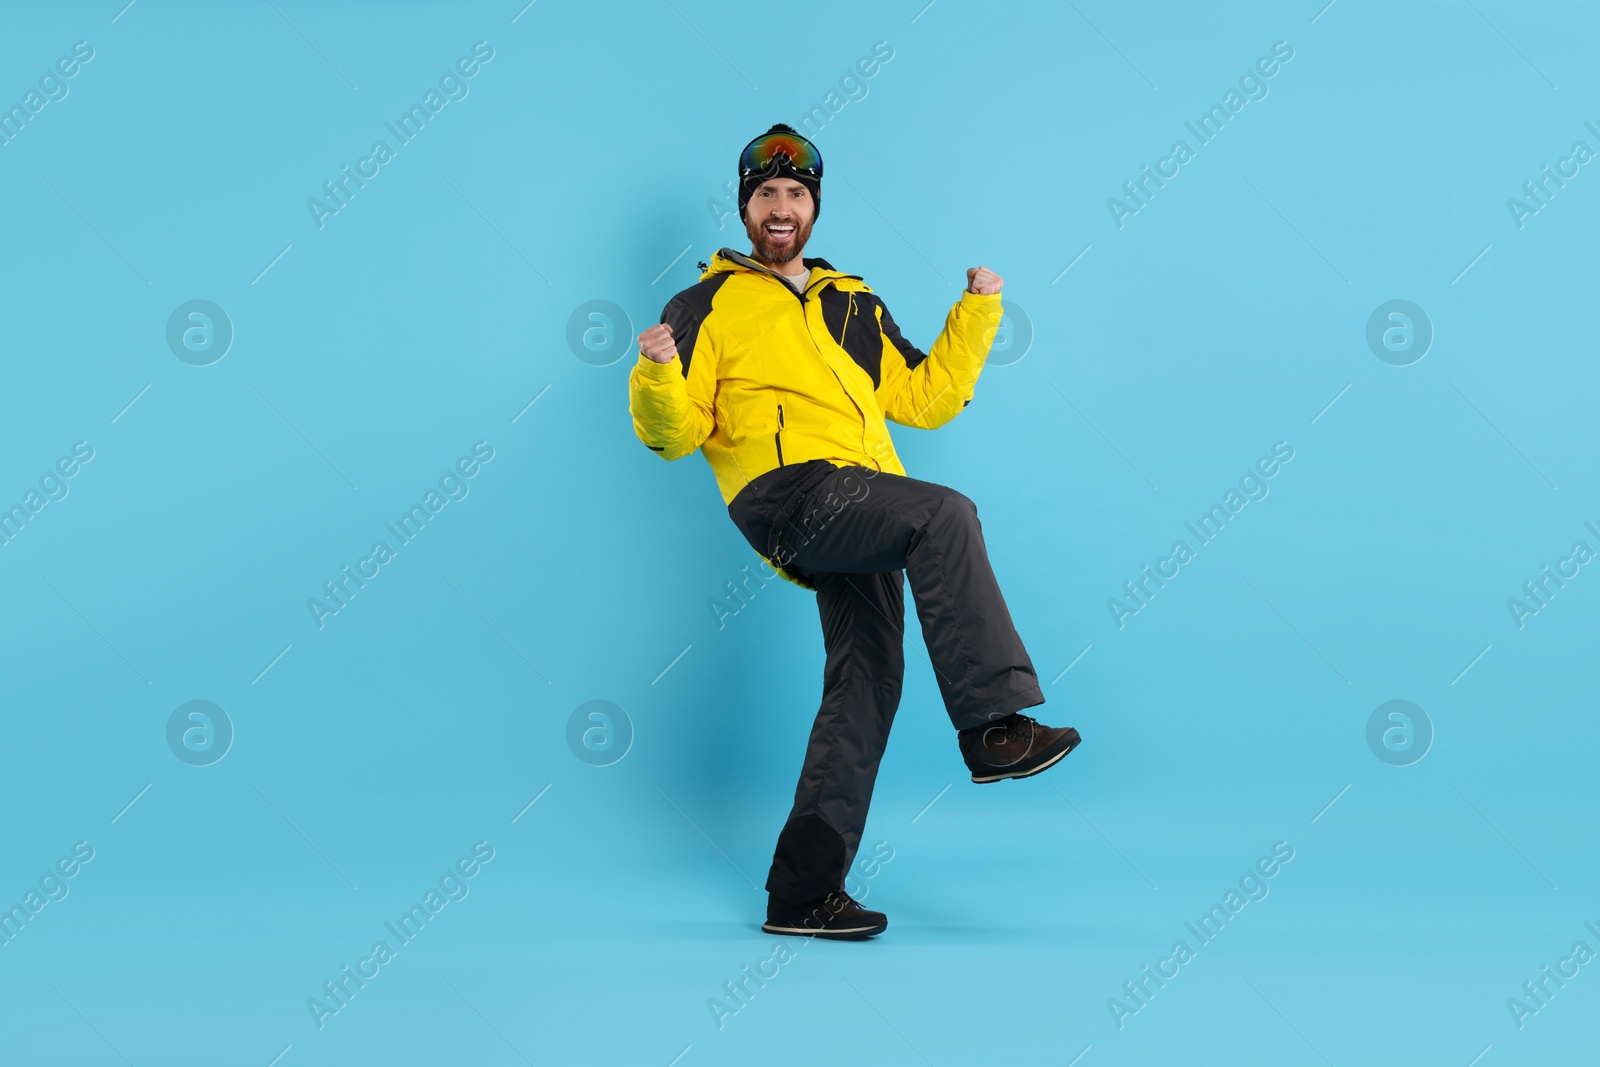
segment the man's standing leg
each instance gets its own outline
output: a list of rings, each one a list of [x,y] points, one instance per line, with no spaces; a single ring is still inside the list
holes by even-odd
[[[903,635],[904,604],[902,571],[814,575],[826,655],[822,701],[811,734],[790,815],[780,835],[766,885],[769,892],[791,903],[802,904],[841,890],[860,843],[880,761],[900,699],[904,674]]]

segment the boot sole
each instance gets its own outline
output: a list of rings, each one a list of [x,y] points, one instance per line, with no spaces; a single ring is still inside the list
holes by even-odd
[[[838,929],[817,929],[776,924],[769,921],[761,926],[764,932],[787,935],[806,936],[834,940],[865,940],[886,930],[887,921],[880,925]]]
[[[1064,750],[1031,769],[1020,771],[1008,771],[996,774],[982,775],[973,772],[971,779],[974,783],[985,784],[1013,778],[1020,779],[1035,775],[1049,768],[1062,759],[1077,747],[1081,743],[1081,739],[1077,742],[1070,743]]]

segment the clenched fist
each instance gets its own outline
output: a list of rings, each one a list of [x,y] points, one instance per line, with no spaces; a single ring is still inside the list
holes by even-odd
[[[999,276],[985,267],[979,267],[967,269],[968,285],[968,291],[977,294],[996,294],[1000,292],[1003,285],[1003,279]]]
[[[660,323],[649,328],[639,335],[638,339],[642,354],[653,361],[660,363],[670,362],[676,353],[676,345],[672,335],[671,327],[665,323]]]

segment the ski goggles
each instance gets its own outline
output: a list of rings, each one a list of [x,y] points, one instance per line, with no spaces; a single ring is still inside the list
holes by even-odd
[[[739,159],[739,171],[742,178],[765,173],[773,168],[780,154],[786,156],[790,167],[816,179],[821,179],[823,172],[822,158],[816,147],[808,140],[795,134],[779,132],[762,135],[746,146]]]

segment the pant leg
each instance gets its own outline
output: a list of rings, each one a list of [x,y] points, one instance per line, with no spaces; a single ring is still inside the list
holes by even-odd
[[[1010,713],[1045,702],[1035,670],[1014,625],[989,562],[975,503],[962,494],[943,485],[860,467],[842,467],[821,481],[807,496],[801,508],[778,532],[778,559],[809,574],[879,572],[903,568],[911,586],[925,642],[949,717],[957,730],[981,725]]]
[[[817,599],[826,653],[822,702],[811,733],[790,816],[780,834],[765,888],[779,897],[802,904],[841,888],[861,840],[880,761],[900,699],[904,672],[903,641],[904,600],[902,571],[880,573],[817,575]]]

